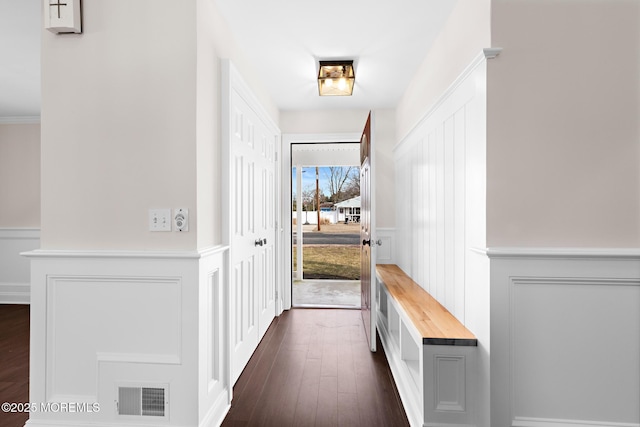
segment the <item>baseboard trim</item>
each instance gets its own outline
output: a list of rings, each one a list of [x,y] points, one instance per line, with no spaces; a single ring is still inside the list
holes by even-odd
[[[31,296],[30,287],[30,283],[0,283],[0,304],[30,304]]]
[[[565,419],[551,419],[541,418],[519,417],[515,417],[512,422],[511,426],[514,427],[640,427],[640,424],[636,423],[624,423],[600,421],[573,420]]]

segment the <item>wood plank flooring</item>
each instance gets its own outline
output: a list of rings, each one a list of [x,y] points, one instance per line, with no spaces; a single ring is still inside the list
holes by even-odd
[[[235,386],[232,407],[222,426],[407,426],[408,422],[391,376],[385,355],[379,343],[377,354],[369,352],[359,311],[334,309],[293,309],[275,319]],[[0,305],[0,402],[28,402],[29,354],[29,305]],[[23,427],[29,415],[0,412],[0,427]]]
[[[15,403],[25,403],[29,401],[29,309],[29,305],[8,305],[0,304],[0,403],[6,402]],[[7,413],[0,411],[0,427],[23,427],[28,418],[28,413]]]
[[[235,386],[232,406],[222,426],[405,426],[409,425],[391,375],[385,355],[379,343],[377,353],[369,352],[359,310],[322,309],[292,309],[275,319]]]

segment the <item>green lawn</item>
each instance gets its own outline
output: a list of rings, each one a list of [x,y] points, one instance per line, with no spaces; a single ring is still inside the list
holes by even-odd
[[[303,273],[305,279],[327,279],[350,280],[360,280],[360,247],[356,245],[305,245],[303,248]],[[297,253],[296,246],[293,246],[293,269],[296,270],[297,262]]]

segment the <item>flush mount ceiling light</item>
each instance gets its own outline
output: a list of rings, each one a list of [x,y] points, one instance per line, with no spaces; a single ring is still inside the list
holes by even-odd
[[[352,95],[355,78],[352,60],[344,60],[342,61],[320,61],[318,77],[318,87],[320,96],[348,96]]]

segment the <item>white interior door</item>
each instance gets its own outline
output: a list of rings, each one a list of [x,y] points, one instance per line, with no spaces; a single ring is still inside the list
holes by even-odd
[[[360,144],[361,160],[360,181],[361,203],[361,213],[360,217],[361,225],[360,235],[361,245],[361,311],[366,334],[369,341],[371,351],[376,351],[376,319],[375,288],[376,284],[375,265],[376,244],[374,240],[373,231],[375,226],[374,217],[373,171],[372,173],[373,161],[372,134],[371,130],[372,114],[370,111],[363,131]]]
[[[231,228],[230,257],[231,377],[234,384],[275,316],[276,295],[275,284],[276,270],[275,237],[276,202],[277,198],[275,177],[276,165],[276,144],[278,135],[274,134],[255,111],[249,101],[232,86],[230,96],[230,213],[229,224]]]

